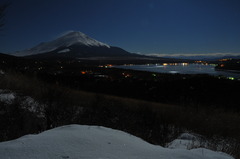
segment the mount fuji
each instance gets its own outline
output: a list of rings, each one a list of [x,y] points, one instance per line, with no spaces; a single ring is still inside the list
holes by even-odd
[[[74,31],[69,33],[68,33],[52,41],[48,42],[41,43],[33,48],[22,51],[19,51],[14,54],[17,56],[26,56],[30,57],[47,58],[58,58],[60,57],[65,58],[63,57],[70,58],[79,58],[100,57],[144,57],[138,54],[130,53],[118,47],[114,47],[98,41],[84,34],[84,33]]]

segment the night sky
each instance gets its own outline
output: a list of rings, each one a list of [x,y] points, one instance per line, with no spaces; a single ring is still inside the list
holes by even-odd
[[[95,39],[113,46],[118,46],[130,52],[141,53],[181,54],[233,53],[240,53],[240,0],[11,0],[11,4],[6,13],[4,29],[0,33],[0,52],[7,53],[30,48],[40,43],[52,40],[69,31],[80,31]]]

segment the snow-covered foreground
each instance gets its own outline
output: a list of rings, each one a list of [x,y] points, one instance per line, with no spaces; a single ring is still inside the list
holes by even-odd
[[[226,154],[205,149],[201,149],[203,148],[189,150],[183,149],[171,149],[158,146],[152,145],[136,137],[121,131],[111,129],[103,127],[94,126],[69,125],[49,130],[37,135],[28,135],[12,141],[4,142],[0,143],[0,158],[3,159],[233,159],[232,157]]]

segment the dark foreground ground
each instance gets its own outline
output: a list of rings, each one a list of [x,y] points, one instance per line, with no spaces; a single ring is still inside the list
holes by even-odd
[[[0,131],[1,141],[13,139],[29,133],[37,133],[58,126],[75,123],[79,124],[100,125],[118,129],[129,132],[146,140],[151,143],[163,145],[175,138],[181,133],[188,131],[204,135],[204,138],[211,141],[211,149],[217,149],[221,143],[221,150],[239,157],[240,141],[239,135],[240,127],[240,103],[238,91],[240,88],[240,81],[234,81],[226,79],[223,77],[214,77],[206,75],[200,75],[160,74],[147,72],[126,70],[111,67],[110,64],[102,63],[71,61],[62,61],[48,62],[44,61],[18,62],[12,62],[7,61],[1,63],[1,72],[0,89],[5,90],[10,90],[18,94],[18,98],[11,104],[1,102],[0,119],[1,127]],[[34,98],[38,104],[36,111],[32,111],[21,104],[27,95]]]

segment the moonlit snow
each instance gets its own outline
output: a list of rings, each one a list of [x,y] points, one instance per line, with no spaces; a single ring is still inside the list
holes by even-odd
[[[80,45],[92,47],[92,46],[97,47],[106,47],[110,48],[110,46],[104,43],[98,41],[80,32],[73,31],[60,37],[55,40],[48,42],[42,43],[33,48],[15,53],[16,56],[22,56],[33,55],[37,54],[50,52],[55,50],[59,48],[64,48],[74,45]],[[71,50],[66,51],[66,49],[63,50],[65,51],[61,50],[64,52],[59,52],[57,53],[62,53],[67,52]]]
[[[68,49],[64,49],[57,52],[59,53],[65,53],[70,51],[70,49],[66,48]]]
[[[0,158],[5,159],[233,159],[232,157],[224,153],[216,152],[202,148],[189,150],[183,149],[171,149],[149,144],[141,139],[121,131],[120,131],[98,126],[69,125],[67,126],[60,127],[47,131],[37,135],[28,135],[15,140],[0,143]]]
[[[171,149],[188,149],[188,150],[199,147],[205,147],[207,146],[203,146],[200,141],[201,139],[201,138],[188,133],[185,133],[181,134],[178,138],[171,142],[166,145],[166,147],[170,148]]]
[[[0,89],[0,101],[5,103],[10,104],[14,101],[15,97],[15,94],[14,93],[9,91],[3,90]]]
[[[43,107],[45,106],[39,103],[34,99],[32,97],[26,96],[20,96],[15,92],[13,92],[9,90],[4,90],[0,89],[0,100],[1,104],[6,105],[10,105],[14,104],[14,103],[16,99],[19,103],[20,108],[27,110],[30,112],[34,113],[38,116],[36,117],[44,117],[44,110]],[[1,159],[1,156],[0,158]]]

